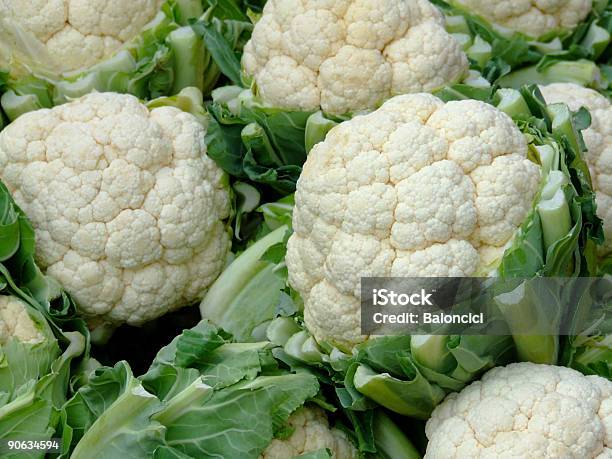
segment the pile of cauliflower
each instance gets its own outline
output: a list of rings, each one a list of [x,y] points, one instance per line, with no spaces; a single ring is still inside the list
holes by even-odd
[[[510,116],[492,105],[473,99],[490,84],[475,68],[494,83],[551,50],[583,23],[584,32],[570,57],[597,33],[607,34],[594,0],[448,0],[447,10],[483,19],[448,18],[428,0],[268,0],[259,15],[238,2],[163,0],[0,0],[0,25],[2,50],[31,45],[65,78],[59,86],[40,75],[15,82],[0,72],[0,90],[8,95],[0,111],[0,129],[9,118],[11,103],[23,103],[0,134],[0,178],[35,229],[36,264],[70,294],[90,329],[143,324],[201,300],[234,255],[266,231],[285,227],[273,210],[257,207],[260,198],[273,197],[274,180],[286,172],[290,190],[300,169],[299,160],[276,160],[278,138],[290,131],[299,133],[282,139],[287,144],[303,136],[309,152],[296,185],[291,231],[284,262],[270,267],[261,252],[232,287],[255,283],[265,303],[270,271],[292,296],[284,295],[274,283],[275,310],[303,299],[303,314],[263,319],[250,336],[259,347],[247,357],[223,354],[215,371],[226,372],[228,386],[261,371],[265,385],[238,389],[262,392],[251,404],[267,403],[265,384],[283,385],[269,374],[310,371],[297,365],[316,362],[311,391],[298,402],[281,400],[265,435],[276,435],[258,459],[284,459],[325,452],[335,459],[354,459],[365,454],[342,426],[363,421],[361,413],[339,411],[333,418],[312,402],[348,405],[348,397],[361,397],[350,409],[393,409],[391,403],[422,403],[403,399],[411,384],[437,388],[422,418],[441,400],[426,424],[426,459],[467,458],[612,458],[612,382],[599,376],[586,376],[569,368],[521,362],[495,368],[459,392],[453,393],[498,361],[471,370],[458,364],[447,373],[421,365],[414,351],[420,339],[412,337],[401,360],[392,361],[412,380],[400,380],[386,362],[367,361],[358,345],[371,338],[361,334],[361,277],[457,277],[496,276],[501,259],[530,215],[535,217],[551,172],[537,164],[528,139]],[[607,239],[599,249],[602,259],[612,254],[612,105],[607,96],[571,83],[554,83],[540,88],[547,103],[566,103],[573,112],[585,106],[591,114],[591,126],[583,131],[588,165]],[[26,345],[63,344],[52,335],[62,326],[48,300],[36,308],[14,296],[0,295],[0,369],[28,365]],[[155,362],[165,368],[147,382],[171,381],[155,413],[126,413],[154,419],[177,388],[199,371],[206,381],[205,354],[228,337],[221,330],[210,336],[192,331],[160,351]],[[58,88],[90,90],[74,75],[123,49],[135,66],[129,73],[120,68],[106,74],[128,92],[139,85],[166,96],[149,104],[127,94],[93,92],[80,98],[57,97]],[[200,83],[206,66],[217,65],[234,85],[204,111],[198,89],[195,116],[164,88],[184,61]],[[47,427],[49,435],[74,428],[68,421],[95,391],[83,362],[64,360],[60,374],[83,386],[72,414],[62,407],[49,408],[57,425]],[[162,10],[171,22],[164,34],[181,24],[175,49],[153,32],[160,48],[135,51],[125,47],[149,25],[166,24]],[[396,432],[381,440],[377,426],[365,426],[381,456],[411,449],[409,428],[398,424]],[[528,56],[517,65],[496,49],[503,40],[484,40],[485,21],[506,38],[518,38]],[[5,278],[10,290],[28,299],[27,280],[25,261]],[[135,442],[161,441],[162,422],[130,434]],[[225,153],[237,166],[231,183],[263,176],[261,190],[240,182],[232,192]],[[357,384],[354,369],[373,367],[367,391]],[[26,350],[9,363],[2,348],[16,342]],[[219,397],[215,422],[224,436],[224,398]],[[208,8],[197,26],[177,16]],[[249,234],[250,217],[260,210],[266,222]],[[242,426],[245,409],[237,390],[234,408]],[[554,191],[566,201],[567,174],[555,171],[564,181]],[[14,269],[20,245],[0,262]],[[243,291],[231,307],[247,309],[250,298]],[[98,393],[106,411],[121,398]],[[200,435],[200,411],[185,431]],[[279,391],[279,400],[305,383],[301,380]],[[179,453],[170,440],[154,454]],[[325,139],[310,148],[309,129]],[[114,427],[92,407],[105,432]],[[18,58],[1,58],[6,68],[17,68]],[[386,405],[371,393],[385,392],[393,402]],[[238,428],[223,440],[231,443],[244,433]],[[577,245],[589,223],[570,236]],[[177,400],[178,410],[194,401],[186,396]],[[163,71],[146,81],[142,75],[159,67]],[[453,353],[447,340],[434,352]],[[298,405],[280,433],[275,428]],[[232,239],[232,223],[246,231]],[[218,389],[203,383],[201,397]],[[81,440],[70,437],[67,454]],[[278,340],[272,338],[270,323],[276,323]],[[289,197],[279,204],[288,215]],[[69,103],[29,112],[68,99]],[[41,372],[28,385],[44,381]],[[319,382],[321,367],[330,372]]]
[[[25,114],[0,133],[0,175],[16,201],[29,217],[36,230],[38,263],[74,297],[84,314],[92,319],[92,325],[129,323],[140,324],[199,299],[223,268],[230,246],[230,239],[225,221],[230,215],[230,197],[225,173],[206,155],[205,129],[195,116],[173,107],[160,107],[150,110],[133,96],[110,93],[94,93],[68,104]]]
[[[321,109],[331,115],[375,108],[392,95],[433,90],[461,80],[468,72],[468,61],[460,46],[444,28],[444,19],[439,10],[426,0],[349,1],[345,0],[271,0],[266,3],[262,17],[255,26],[252,37],[245,47],[242,63],[245,73],[254,79],[256,90],[265,103],[285,109],[308,111]]]

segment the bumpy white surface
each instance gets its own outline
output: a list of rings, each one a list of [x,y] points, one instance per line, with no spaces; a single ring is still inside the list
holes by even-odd
[[[108,56],[139,33],[143,26],[153,19],[159,10],[163,0],[127,0],[123,1],[111,0],[0,0],[0,16],[13,20],[45,44],[52,58],[64,71],[73,70],[91,65]]]
[[[290,437],[284,440],[274,439],[259,458],[262,459],[286,459],[296,457],[305,453],[312,452],[326,448],[332,452],[334,459],[357,459],[357,451],[344,432],[338,429],[330,428],[326,415],[320,407],[303,407],[291,415],[287,422],[295,430]]]
[[[492,369],[479,381],[473,383],[459,393],[452,393],[434,411],[426,426],[426,433],[429,441],[425,459],[499,458],[550,459],[564,458],[571,459],[606,459],[612,457],[612,382],[598,376],[586,376],[569,368],[529,363],[518,363]]]
[[[229,238],[222,220],[229,216],[229,194],[224,173],[206,154],[205,130],[192,115],[171,107],[160,107],[150,111],[133,96],[108,93],[89,94],[68,104],[24,114],[0,133],[0,176],[35,227],[37,239],[37,261],[74,296],[85,314],[110,322],[142,323],[199,298],[222,269],[229,249]]]
[[[502,256],[504,247],[529,213],[540,179],[539,167],[527,159],[526,139],[507,115],[490,105],[472,100],[445,103],[430,94],[412,94],[392,98],[376,111],[340,124],[329,132],[325,141],[316,145],[310,152],[297,186],[293,219],[294,233],[288,242],[287,263],[290,283],[304,298],[306,326],[318,338],[347,348],[365,338],[359,334],[360,324],[359,292],[361,276],[469,276]]]
[[[571,110],[577,110],[582,106],[588,109],[591,114],[591,126],[583,132],[584,141],[588,149],[586,159],[589,166],[596,196],[598,214],[603,220],[606,239],[599,251],[604,255],[612,253],[612,105],[608,99],[594,90],[582,87],[572,83],[556,83],[539,87],[547,103],[566,103]]]
[[[26,304],[21,300],[12,296],[0,295],[0,345],[4,344],[12,338],[15,338],[22,342],[29,343],[37,343],[44,341],[44,336],[33,321],[28,313]]]
[[[538,37],[556,29],[572,29],[588,16],[592,8],[592,0],[453,0],[453,2],[491,22],[532,37]]]
[[[328,113],[338,114],[374,108],[392,95],[433,90],[451,82],[459,81],[466,74],[468,67],[467,59],[460,46],[444,29],[444,20],[440,12],[426,0],[270,0],[266,3],[262,17],[256,25],[251,39],[246,45],[242,62],[245,72],[254,77],[259,92],[264,102],[281,108],[299,110],[313,110],[321,108]]]

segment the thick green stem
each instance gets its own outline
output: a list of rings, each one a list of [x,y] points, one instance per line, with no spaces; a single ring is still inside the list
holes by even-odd
[[[521,361],[527,361],[544,364],[556,364],[559,352],[558,321],[557,299],[542,290],[533,289],[531,285],[527,286],[524,281],[512,291],[495,296],[494,301],[504,317],[511,331],[516,348],[517,355]]]
[[[544,239],[544,244],[547,249],[570,232],[572,224],[572,221],[569,206],[563,188],[567,183],[567,177],[560,171],[556,170],[550,172],[547,177],[546,182],[541,192],[541,199],[537,206],[537,210],[540,217]]]
[[[566,104],[559,103],[547,105],[547,110],[552,119],[552,126],[553,132],[558,132],[566,137],[576,152],[580,152],[581,148],[578,141],[572,118],[572,114]]]
[[[10,121],[13,121],[20,116],[25,113],[43,108],[36,96],[32,94],[24,95],[17,95],[14,91],[10,90],[5,92],[0,99],[1,106]]]
[[[411,337],[410,345],[412,354],[415,360],[420,364],[439,373],[447,373],[456,365],[456,361],[448,349],[447,345],[450,337],[443,335],[416,335]]]
[[[544,54],[548,54],[561,51],[563,50],[563,45],[559,37],[555,37],[553,40],[545,42],[535,41],[529,42],[530,46],[535,48]]]
[[[223,86],[212,91],[211,95],[212,99],[215,104],[226,105],[232,100],[236,99],[244,90],[244,88],[237,86]]]
[[[383,411],[379,409],[375,412],[373,425],[374,437],[377,448],[381,451],[390,459],[421,459],[421,455],[409,439],[399,428]]]
[[[521,116],[527,116],[531,113],[527,104],[518,90],[507,88],[501,88],[495,93],[496,105],[498,108],[513,118]]]
[[[306,123],[305,134],[305,148],[307,153],[311,150],[314,145],[324,140],[327,134],[337,124],[336,122],[326,118],[320,110],[310,115]]]
[[[469,34],[461,33],[451,33],[451,36],[460,44],[461,48],[465,51],[472,45],[472,38]]]
[[[78,98],[95,90],[101,86],[98,80],[98,75],[96,72],[92,72],[75,81],[68,81],[64,80],[60,81],[55,85],[53,99],[56,104],[61,104],[73,99]]]
[[[316,342],[312,336],[307,331],[303,330],[290,337],[285,344],[284,349],[287,354],[292,357],[305,362],[317,363],[322,361],[323,355]]]
[[[537,210],[541,220],[545,246],[547,248],[552,245],[570,232],[571,226],[571,217],[569,207],[563,190],[559,189],[551,199],[539,202]]]
[[[196,87],[203,92],[204,80],[204,66],[206,49],[203,40],[193,30],[190,26],[184,26],[170,33],[168,37],[167,41],[173,53],[174,59],[174,77],[172,89],[172,93],[175,94],[187,87]]]
[[[535,147],[538,152],[540,161],[542,168],[543,175],[546,176],[553,171],[558,170],[559,166],[559,155],[558,151],[553,146],[549,145],[542,145]]]
[[[556,82],[569,82],[589,87],[599,88],[602,83],[601,73],[596,64],[593,62],[585,60],[579,60],[577,61],[560,61],[540,71],[534,66],[524,68],[511,73],[499,79],[498,83],[503,87],[509,87],[518,89],[525,85],[534,84],[544,85]]]
[[[492,48],[490,44],[477,35],[473,43],[466,51],[467,55],[476,62],[483,69],[485,65],[490,59],[492,54]]]
[[[278,317],[271,321],[267,328],[266,336],[269,341],[279,346],[284,346],[292,336],[300,331],[299,327],[294,320],[288,317]]]
[[[607,48],[610,43],[611,37],[609,32],[605,29],[599,26],[593,21],[581,43],[581,45],[590,50],[592,54],[592,59],[597,59]]]
[[[266,166],[270,166],[283,163],[282,159],[277,155],[264,128],[254,121],[245,126],[241,132],[241,137],[244,145],[252,151],[259,163]]]
[[[181,25],[187,25],[190,19],[197,19],[204,14],[204,9],[202,5],[203,2],[200,0],[175,0],[178,8],[178,20]]]
[[[356,369],[353,379],[353,383],[357,391],[377,402],[382,406],[386,407],[400,414],[421,419],[428,419],[434,407],[438,405],[445,396],[445,392],[438,386],[430,383],[418,373],[412,380],[400,380],[386,373],[378,373],[363,364]]]
[[[200,305],[201,316],[230,332],[238,339],[252,340],[251,333],[256,326],[273,318],[281,291],[284,287],[284,281],[274,271],[275,265],[260,259],[271,246],[283,242],[288,226],[281,226],[252,245],[229,265],[210,288]]]
[[[460,33],[469,34],[470,30],[466,20],[462,15],[458,15],[456,16],[446,16],[445,21],[445,26],[446,30],[450,33]]]

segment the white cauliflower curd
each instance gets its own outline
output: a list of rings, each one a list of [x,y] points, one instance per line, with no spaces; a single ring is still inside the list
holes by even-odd
[[[507,366],[494,368],[484,375],[481,381],[474,382],[459,393],[452,393],[435,409],[426,426],[426,434],[429,440],[425,459],[502,458],[545,459],[604,459],[612,457],[612,382],[599,376],[586,376],[570,368],[528,363],[516,363]]]
[[[63,71],[74,70],[92,65],[107,57],[137,35],[144,26],[154,18],[160,9],[163,0],[131,0],[127,1],[107,0],[0,0],[0,16],[14,22],[35,36],[46,48],[53,61],[60,65]]]
[[[173,107],[161,107],[150,110],[133,96],[110,93],[94,93],[67,104],[24,114],[0,133],[0,176],[18,204],[29,217],[36,231],[38,263],[74,297],[85,315],[109,323],[140,324],[200,298],[222,269],[231,243],[224,221],[230,214],[229,195],[226,176],[206,154],[205,130],[194,116]]]
[[[603,219],[604,232],[606,237],[604,244],[600,249],[602,256],[612,252],[612,105],[608,99],[594,90],[582,87],[572,83],[555,83],[545,86],[541,86],[540,89],[547,103],[565,103],[570,109],[575,111],[582,107],[588,109],[591,115],[591,126],[582,132],[586,146],[588,150],[585,157],[590,169],[593,185],[596,192],[597,210],[598,215]]]
[[[453,3],[470,11],[493,23],[514,31],[520,32],[531,37],[538,37],[550,32],[572,29],[588,16],[592,8],[592,0],[453,0]]]
[[[320,109],[333,115],[374,108],[392,95],[433,90],[462,79],[468,72],[468,61],[459,44],[445,31],[443,15],[427,0],[386,0],[382,1],[352,0],[271,0],[266,3],[262,17],[255,26],[252,37],[245,47],[242,63],[245,73],[254,78],[258,94],[266,104],[285,109],[306,111]]]
[[[0,295],[0,346],[5,344],[13,338],[21,342],[33,344],[41,342],[45,340],[45,336],[40,328],[33,320],[28,312],[26,304],[17,297],[5,295]]]
[[[331,452],[334,459],[357,459],[357,451],[344,432],[335,428],[330,428],[326,415],[322,409],[314,406],[301,408],[291,415],[287,421],[293,432],[287,439],[274,439],[263,452],[259,459],[284,459],[296,457],[306,453],[327,448]]]
[[[540,182],[540,167],[528,160],[526,139],[509,116],[491,105],[473,100],[443,102],[430,94],[411,94],[392,98],[375,112],[354,118],[333,128],[324,140],[311,150],[298,182],[293,219],[294,232],[288,242],[287,263],[290,284],[301,294],[305,304],[304,316],[307,328],[317,339],[348,348],[367,337],[360,336],[360,278],[371,276],[471,276],[501,260],[505,247],[529,213]]]

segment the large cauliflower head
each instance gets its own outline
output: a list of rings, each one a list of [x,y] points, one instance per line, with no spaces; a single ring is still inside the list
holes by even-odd
[[[284,459],[296,457],[306,453],[324,449],[331,450],[333,459],[357,459],[357,451],[344,432],[335,428],[330,428],[326,415],[322,409],[314,406],[299,409],[289,417],[288,424],[294,431],[287,439],[274,439],[261,455],[259,459]]]
[[[364,338],[360,336],[360,278],[370,276],[471,276],[501,257],[507,244],[530,211],[540,180],[539,167],[527,159],[526,140],[511,118],[491,105],[472,100],[444,102],[429,94],[412,94],[392,98],[375,112],[354,118],[337,126],[310,152],[297,186],[293,219],[294,233],[289,240],[286,260],[291,284],[304,298],[306,324],[317,339],[348,347]]]
[[[453,0],[454,3],[482,17],[490,22],[531,37],[538,37],[553,31],[573,29],[588,16],[592,8],[592,0]]]
[[[587,149],[586,160],[590,169],[593,185],[596,192],[597,210],[599,216],[603,219],[604,231],[606,238],[604,244],[600,249],[601,255],[612,253],[612,105],[608,99],[594,90],[582,87],[572,83],[556,83],[539,87],[547,103],[566,103],[570,109],[575,111],[582,107],[588,109],[591,115],[591,126],[582,132]]]
[[[245,72],[253,77],[260,95],[265,103],[286,109],[308,111],[322,109],[327,113],[339,114],[374,108],[393,95],[433,90],[460,79],[466,74],[468,67],[467,59],[460,46],[444,29],[444,21],[440,12],[426,0],[386,0],[382,1],[352,0],[271,0],[266,3],[263,15],[256,25],[251,39],[246,45],[242,61]]]
[[[0,0],[0,16],[14,22],[33,35],[45,45],[53,61],[61,66],[61,70],[68,71],[92,65],[108,56],[137,35],[146,23],[152,20],[160,9],[163,0],[131,0],[127,1],[105,0]]]
[[[425,458],[430,459],[471,458],[497,458],[506,457],[532,459],[564,458],[573,459],[602,459],[612,457],[612,382],[598,376],[585,376],[573,369],[529,363],[517,363],[506,366],[494,368],[484,375],[481,381],[474,382],[459,393],[452,393],[436,408],[426,425],[426,432],[429,442]]]
[[[193,115],[172,107],[159,107],[150,111],[136,97],[111,93],[94,93],[67,104],[24,114],[0,133],[0,175],[35,227],[37,239],[37,261],[74,296],[84,313],[109,322],[139,324],[199,298],[222,269],[229,249],[229,239],[224,222],[230,210],[226,176],[206,154],[205,130]]]
[[[21,342],[34,344],[44,341],[45,337],[40,327],[34,321],[29,314],[27,305],[17,297],[5,295],[0,295],[0,345],[6,344],[9,341],[14,338]]]

